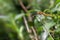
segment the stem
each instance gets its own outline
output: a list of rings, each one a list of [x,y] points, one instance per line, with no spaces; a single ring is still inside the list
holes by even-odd
[[[34,29],[31,29],[35,31],[32,32],[36,35],[33,36],[32,34],[31,36],[32,33],[28,26],[27,20],[26,20],[25,16],[23,17],[26,28],[28,33],[30,33],[29,35],[31,39],[31,40],[35,40],[34,39],[36,40],[37,39],[38,39],[37,37],[36,39],[34,38],[35,39],[32,38],[37,35],[36,32]],[[19,0],[19,2],[23,10],[27,13],[28,10],[26,8],[21,0]],[[32,22],[32,18],[30,14],[28,17],[28,21],[31,22]],[[33,27],[33,26],[32,25],[32,27]]]
[[[26,12],[28,11],[21,0],[19,0],[19,2],[23,10]]]

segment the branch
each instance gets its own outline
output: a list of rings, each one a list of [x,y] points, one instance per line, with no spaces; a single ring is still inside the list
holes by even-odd
[[[30,30],[26,19],[25,16],[23,17],[25,25],[29,34],[30,33],[32,32]]]
[[[34,40],[32,35],[31,34],[31,30],[29,28],[27,21],[25,17],[22,18],[24,18],[24,22],[27,29],[28,34],[29,32],[29,38],[30,36],[31,40]]]
[[[37,37],[36,29],[35,31],[34,27],[31,27],[35,37],[35,40],[39,40],[38,35]]]
[[[23,16],[24,22],[25,25],[28,33],[29,33],[29,38],[30,36],[31,40],[34,40],[32,33],[32,31],[30,30],[26,19],[25,16]],[[24,5],[21,0],[19,0],[19,2],[22,8],[26,13],[27,11],[27,10],[25,6]]]
[[[27,10],[25,6],[24,5],[21,0],[19,0],[19,2],[22,8],[26,13],[27,11]]]
[[[25,25],[27,29],[28,33],[31,33],[29,35],[32,40],[34,40],[35,39],[35,40],[39,40],[38,39],[36,36],[37,36],[35,29],[34,31],[34,28],[32,28],[34,35],[33,37],[31,34],[32,34],[30,29],[29,29],[27,21],[25,17],[23,17]],[[19,0],[19,2],[23,10],[26,12],[28,11],[21,0]],[[32,22],[32,19],[30,14],[28,17],[28,21]],[[33,38],[35,35],[36,39],[34,38],[34,39]],[[33,27],[33,26],[32,25],[32,27]]]

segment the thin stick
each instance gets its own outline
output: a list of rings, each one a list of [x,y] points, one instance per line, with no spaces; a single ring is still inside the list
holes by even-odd
[[[30,36],[31,40],[35,40],[33,39],[33,35],[31,35],[31,30],[29,28],[27,21],[25,17],[22,18],[24,18],[24,22],[27,29],[28,34],[29,32],[29,38]]]
[[[31,30],[29,29],[27,21],[25,17],[22,18],[24,19],[24,22],[27,29],[28,33],[30,33],[30,35],[29,35],[31,39],[34,40],[34,39],[32,38],[33,36],[31,35]],[[21,0],[19,0],[19,2],[23,10],[26,12],[28,11],[22,2]],[[28,19],[31,19],[29,21],[32,21],[32,19],[30,15],[28,16]],[[33,32],[34,32],[35,36],[37,35],[34,29],[31,29],[34,30]],[[35,40],[36,40],[36,39]]]
[[[38,36],[37,35],[36,30],[32,27],[31,27],[33,31],[35,38],[35,40],[39,40]]]
[[[24,5],[21,0],[19,0],[19,2],[22,8],[26,13],[27,11],[27,10],[25,6]]]
[[[30,36],[31,40],[35,40],[33,38],[33,35],[31,35],[31,30],[30,30],[26,19],[24,15],[23,17],[24,21],[28,34],[29,32],[29,38]],[[27,10],[25,6],[24,5],[21,0],[19,0],[19,2],[22,8],[26,13],[27,11]]]
[[[31,33],[31,32],[28,25],[27,21],[25,17],[23,17],[24,21],[26,27],[28,32]]]

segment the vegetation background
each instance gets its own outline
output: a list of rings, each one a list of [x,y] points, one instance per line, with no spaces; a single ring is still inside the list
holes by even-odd
[[[0,40],[60,40],[60,0],[0,0]]]

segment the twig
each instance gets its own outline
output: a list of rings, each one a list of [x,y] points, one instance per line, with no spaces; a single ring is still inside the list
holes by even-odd
[[[24,15],[23,17],[24,21],[28,34],[29,32],[29,37],[32,39],[30,40],[34,40],[33,36],[30,29],[29,28],[27,21]],[[21,0],[19,0],[19,2],[22,8],[26,13],[27,11],[27,9],[26,8],[23,4]]]
[[[28,32],[31,33],[31,32],[28,25],[27,21],[25,17],[22,18],[24,18],[24,22]]]
[[[22,8],[26,13],[27,11],[27,10],[25,6],[24,5],[21,0],[19,0],[19,2]]]
[[[28,32],[31,39],[32,40],[34,40],[32,35],[31,34],[31,30],[29,28],[27,21],[25,17],[22,18],[24,18],[24,22],[27,29],[27,33]]]
[[[36,31],[33,26],[32,24],[31,28],[34,34],[34,38],[35,40],[39,40],[38,36],[37,35]],[[30,14],[28,18],[30,23],[31,21],[32,23],[32,19]]]
[[[32,28],[34,35],[35,36],[30,35],[32,34],[30,29],[29,29],[27,21],[25,17],[23,17],[25,25],[27,29],[28,33],[31,33],[29,35],[32,40],[33,40],[35,39],[31,38],[38,35],[36,33],[34,29],[35,28]],[[24,5],[21,0],[19,0],[19,2],[23,10],[26,12],[28,11]],[[32,21],[31,14],[30,16],[29,14],[28,18],[31,23]],[[36,38],[35,40],[39,40],[38,39],[37,36]],[[32,25],[32,27],[33,27],[33,26]]]
[[[32,29],[36,40],[40,40],[39,39],[37,35],[36,30],[32,27],[31,26]]]

